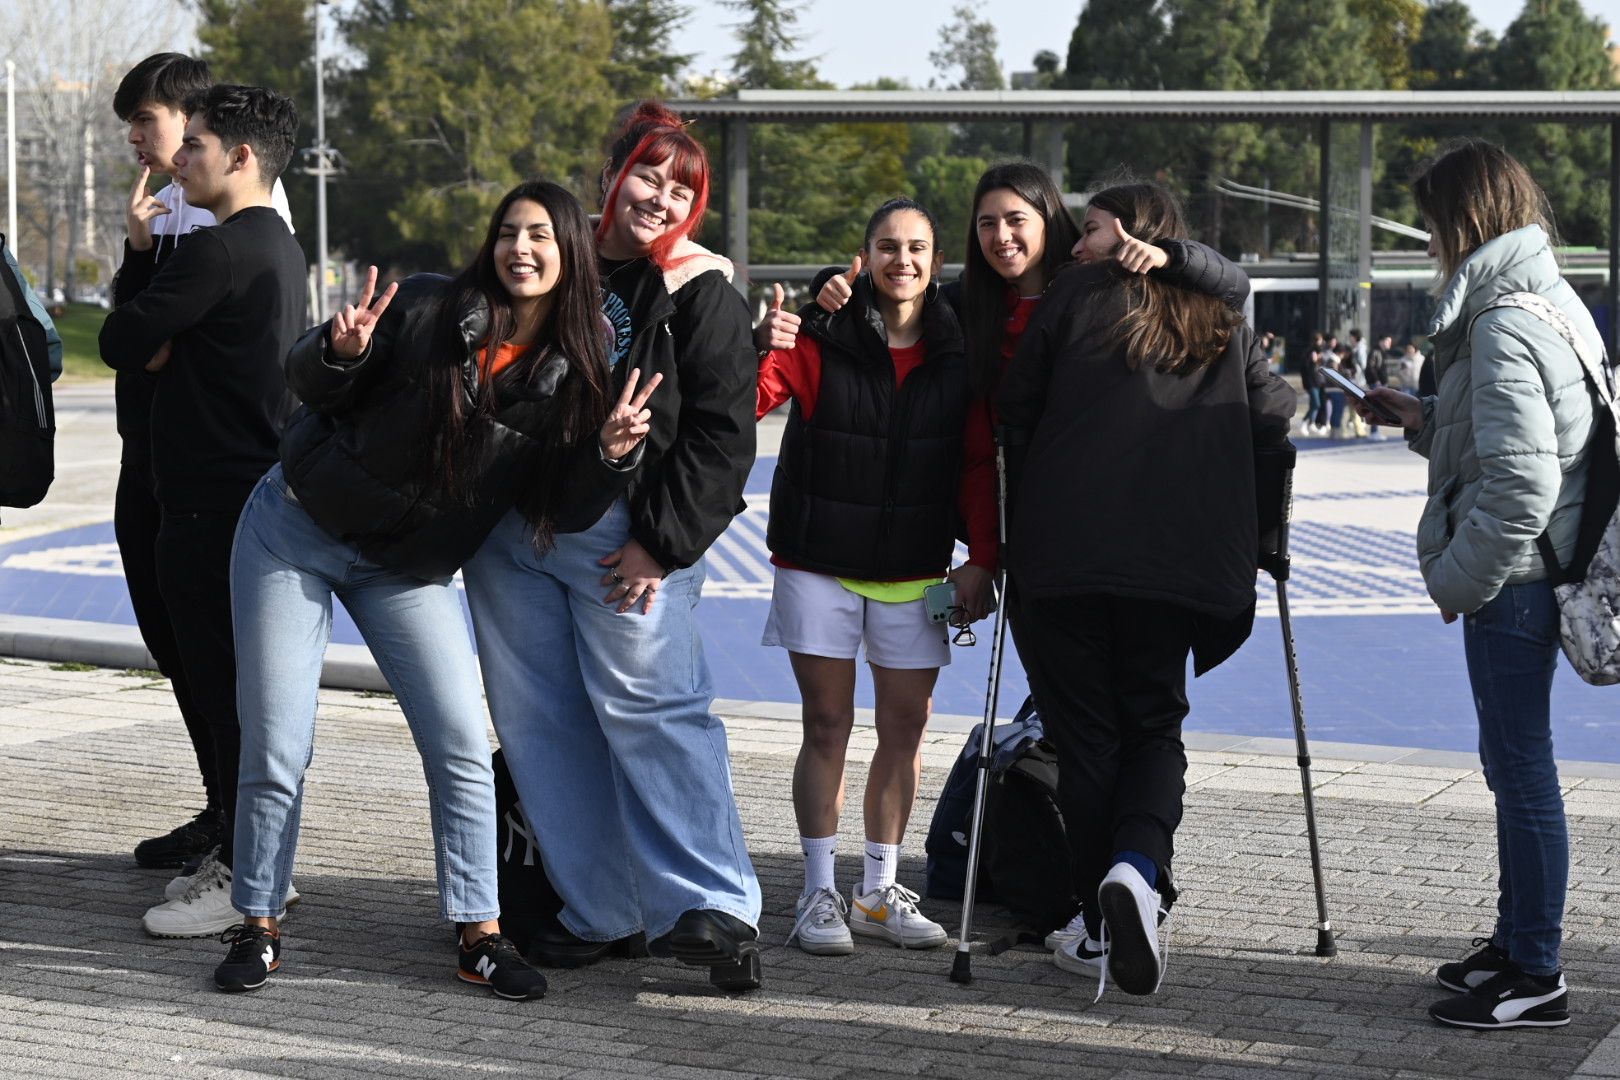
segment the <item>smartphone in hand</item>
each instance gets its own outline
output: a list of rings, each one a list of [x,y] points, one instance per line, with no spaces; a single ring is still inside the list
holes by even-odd
[[[1367,398],[1368,390],[1333,368],[1323,366],[1319,372],[1358,401],[1363,403],[1381,422],[1398,428],[1403,425],[1403,421],[1377,402]]]

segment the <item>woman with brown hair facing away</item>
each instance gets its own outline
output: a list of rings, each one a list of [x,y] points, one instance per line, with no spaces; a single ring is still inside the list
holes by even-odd
[[[1153,184],[1112,186],[1093,197],[1081,227],[1078,266],[1061,272],[1038,309],[1003,380],[999,404],[1009,447],[1009,568],[1019,605],[1013,628],[1036,701],[1060,759],[1059,802],[1066,820],[1085,929],[1053,953],[1060,969],[1112,978],[1129,994],[1153,993],[1163,972],[1156,925],[1176,897],[1169,870],[1185,787],[1181,723],[1188,711],[1184,669],[1190,651],[1200,674],[1224,660],[1247,638],[1253,619],[1258,546],[1253,465],[1254,445],[1285,440],[1295,407],[1294,391],[1251,358],[1250,334],[1232,305],[1131,272],[1138,245],[1187,235],[1182,212],[1168,193]]]
[[[1430,329],[1437,394],[1419,399],[1386,388],[1368,396],[1401,418],[1411,448],[1429,460],[1429,497],[1416,534],[1425,586],[1448,624],[1463,615],[1463,645],[1480,730],[1479,753],[1496,809],[1499,891],[1496,925],[1467,958],[1438,967],[1436,981],[1456,995],[1431,1005],[1430,1017],[1445,1024],[1480,1029],[1568,1024],[1567,990],[1560,964],[1561,925],[1569,870],[1567,829],[1552,740],[1550,692],[1560,640],[1560,617],[1553,586],[1574,555],[1587,487],[1587,450],[1594,440],[1593,397],[1573,342],[1581,340],[1593,361],[1602,356],[1601,339],[1590,314],[1558,270],[1546,197],[1522,164],[1491,143],[1468,139],[1439,156],[1413,182],[1414,199],[1429,228],[1442,279]]]

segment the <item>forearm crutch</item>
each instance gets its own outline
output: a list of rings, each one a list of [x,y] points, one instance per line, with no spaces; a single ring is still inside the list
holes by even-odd
[[[1309,749],[1295,644],[1287,598],[1287,581],[1290,575],[1288,537],[1292,508],[1292,483],[1297,454],[1292,444],[1285,443],[1281,448],[1256,451],[1257,498],[1260,511],[1260,566],[1274,579],[1290,696],[1298,765],[1301,773],[1302,792],[1317,907],[1317,956],[1336,956],[1337,948],[1327,910],[1324,879],[1316,821]]]

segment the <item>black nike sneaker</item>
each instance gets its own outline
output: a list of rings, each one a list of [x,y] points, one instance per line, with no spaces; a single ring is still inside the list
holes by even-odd
[[[215,983],[224,992],[241,992],[254,990],[263,986],[271,973],[279,968],[280,941],[279,932],[263,927],[244,924],[238,924],[223,932],[219,940],[230,946],[226,959],[215,970]]]

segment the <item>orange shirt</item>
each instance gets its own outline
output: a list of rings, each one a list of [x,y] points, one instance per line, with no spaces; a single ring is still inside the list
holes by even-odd
[[[479,363],[481,379],[487,381],[509,366],[528,349],[528,345],[521,345],[508,342],[498,345],[492,362],[487,347],[479,351]]]

